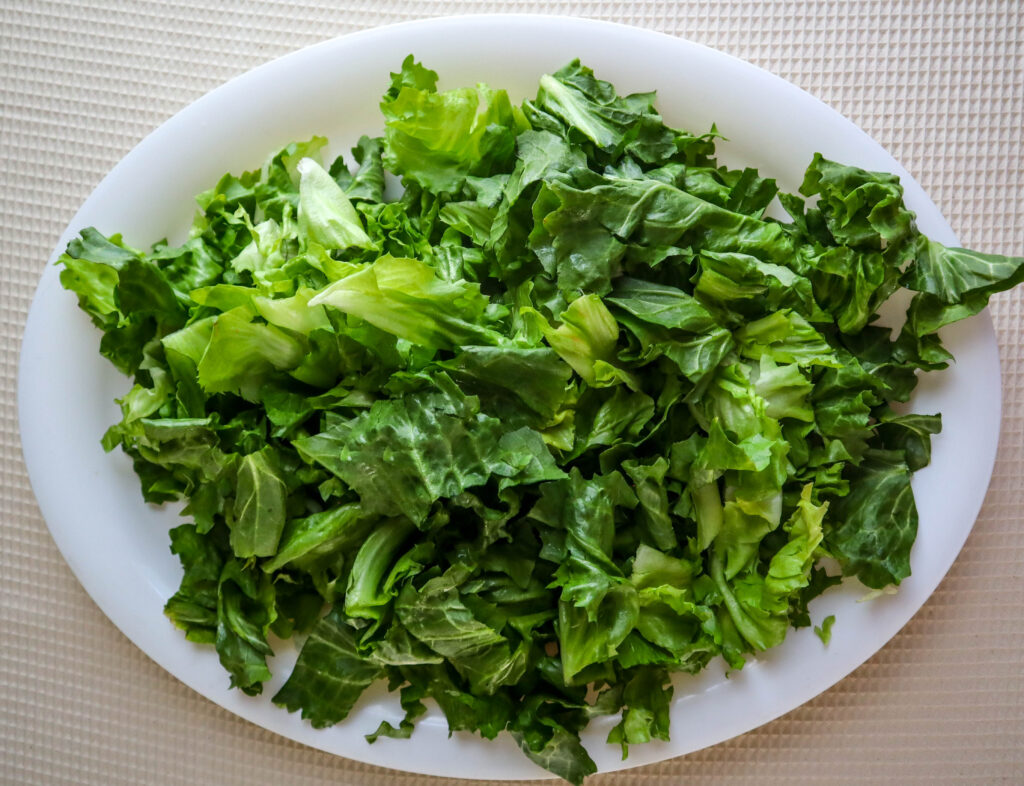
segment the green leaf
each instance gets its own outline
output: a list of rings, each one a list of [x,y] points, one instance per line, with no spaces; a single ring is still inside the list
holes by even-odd
[[[638,498],[640,517],[648,537],[655,547],[667,551],[678,545],[670,517],[667,490],[664,484],[669,463],[664,456],[660,456],[649,464],[641,464],[636,461],[623,462],[623,469],[635,485],[634,490]]]
[[[730,581],[725,578],[717,542],[711,565],[711,574],[722,596],[730,617],[737,630],[750,646],[759,651],[775,646],[783,640],[788,624],[788,613],[790,602],[808,583],[815,550],[822,541],[822,522],[828,505],[814,505],[810,498],[811,487],[806,485],[796,509],[784,528],[790,538],[772,557],[765,576],[755,572],[744,572]]]
[[[507,164],[513,152],[516,122],[512,106],[505,90],[493,90],[485,85],[437,93],[430,72],[407,58],[403,66],[403,75],[393,80],[391,89],[380,105],[385,119],[384,163],[388,169],[433,191],[454,193],[470,175],[486,176],[495,168]]]
[[[587,776],[596,773],[597,767],[579,740],[579,736],[557,726],[549,739],[537,749],[533,748],[522,733],[513,732],[513,736],[526,756],[540,766],[576,786],[581,786]]]
[[[199,533],[194,525],[184,524],[170,530],[171,550],[181,561],[184,573],[179,590],[165,603],[164,612],[176,626],[184,630],[188,640],[204,643],[214,643],[216,634],[217,618],[218,587],[223,564],[223,558],[210,538]]]
[[[677,288],[631,278],[623,277],[617,282],[613,295],[606,299],[645,322],[690,333],[702,333],[718,327],[710,313],[692,296]]]
[[[266,637],[276,618],[275,591],[271,578],[233,558],[226,562],[219,581],[218,596],[218,620],[215,645],[222,665],[231,675],[231,686],[239,688],[249,695],[259,695],[262,691],[262,682],[270,679],[271,673],[266,663],[266,657],[273,654]]]
[[[347,197],[352,201],[384,202],[385,176],[382,160],[382,139],[362,136],[351,151],[359,169],[344,188]],[[335,165],[339,165],[339,170],[344,168],[344,162],[339,158],[331,168],[330,174],[337,182],[338,178],[335,172]]]
[[[458,591],[449,577],[445,575],[432,579],[418,589],[407,583],[399,597],[395,607],[397,617],[411,634],[442,656],[469,681],[473,692],[477,694],[490,695],[502,686],[514,684],[521,678],[527,666],[525,649],[512,650],[507,639],[475,617],[463,602]]]
[[[652,398],[644,393],[630,391],[621,385],[613,389],[610,395],[600,395],[589,393],[584,396],[577,407],[576,418],[576,446],[573,453],[580,454],[592,447],[638,441],[642,431],[654,416],[656,406]]]
[[[831,633],[832,627],[835,621],[835,615],[828,615],[822,622],[821,626],[814,626],[814,632],[819,638],[826,647],[831,639]]]
[[[365,511],[391,515],[405,515],[418,524],[424,521],[433,502],[444,497],[452,497],[495,476],[518,482],[531,482],[536,467],[542,468],[541,476],[557,475],[552,458],[540,439],[531,443],[514,436],[500,420],[479,413],[477,398],[464,396],[456,390],[440,390],[434,393],[380,401],[350,422],[340,423],[316,436],[295,440],[295,447],[309,460],[317,462],[339,477],[359,494]]]
[[[346,249],[350,247],[373,248],[372,242],[364,230],[358,214],[349,199],[335,181],[317,162],[310,158],[304,158],[298,163],[296,170],[300,176],[298,213],[299,231],[311,240],[327,249]]]
[[[575,299],[560,316],[561,324],[555,329],[537,312],[531,309],[526,311],[549,344],[567,364],[590,385],[613,384],[622,381],[631,382],[629,375],[615,368],[613,364],[619,329],[615,319],[598,296],[592,294]]]
[[[813,389],[813,385],[801,370],[798,364],[777,365],[768,354],[763,354],[760,359],[756,378],[754,382],[756,392],[766,403],[765,414],[776,419],[788,418],[813,423],[814,415],[807,399]]]
[[[931,435],[941,432],[941,415],[923,415],[915,414],[899,415],[888,411],[880,414],[876,428],[886,448],[892,450],[902,450],[909,470],[913,472],[926,467],[931,461]]]
[[[817,305],[811,280],[795,272],[789,267],[762,261],[751,255],[737,253],[704,251],[699,255],[700,276],[694,289],[695,298],[736,325],[783,308],[791,308],[807,319],[816,322],[828,322],[833,318]]]
[[[511,346],[493,347],[471,347],[466,347],[452,360],[439,364],[468,392],[487,400],[492,411],[523,406],[547,423],[562,409],[567,397],[567,387],[571,373],[570,369],[550,348],[524,348]]]
[[[788,310],[781,310],[761,319],[748,323],[734,333],[741,354],[752,359],[758,359],[767,356],[777,363],[794,363],[801,367],[812,366],[840,367],[841,363],[828,343],[805,319],[795,312]]]
[[[380,667],[359,653],[353,631],[345,622],[340,610],[336,609],[319,621],[304,644],[291,676],[273,698],[273,702],[291,712],[300,711],[303,718],[309,721],[314,728],[325,728],[345,719],[364,690],[383,674]]]
[[[905,463],[871,459],[852,472],[850,494],[838,501],[835,510],[836,522],[828,538],[829,549],[842,564],[844,574],[857,576],[866,586],[875,589],[898,583],[910,575],[910,552],[918,529],[918,515],[910,482],[911,474]]]
[[[213,318],[209,340],[196,367],[198,382],[207,393],[233,392],[249,399],[255,399],[258,395],[257,391],[275,372],[295,368],[302,360],[304,353],[303,344],[291,334],[272,325],[252,321],[254,315],[245,307],[238,307]]]
[[[793,247],[780,226],[727,210],[663,182],[644,179],[607,178],[595,175],[587,178],[585,187],[575,187],[556,179],[545,184],[551,196],[534,206],[535,230],[531,238],[531,247],[557,276],[559,286],[563,291],[590,290],[604,296],[612,287],[611,281],[619,275],[626,240],[645,246],[684,246],[716,252],[732,252],[750,255],[764,261],[782,265],[792,257]]]
[[[543,113],[546,118],[557,119],[570,141],[589,141],[602,151],[613,153],[628,149],[644,161],[653,161],[674,154],[675,146],[672,131],[665,127],[653,109],[653,94],[640,94],[619,98],[611,84],[595,78],[591,70],[575,60],[554,74],[541,76],[537,98],[526,109],[532,113]]]
[[[629,745],[650,742],[653,738],[669,741],[669,717],[673,688],[666,672],[662,669],[646,667],[637,669],[625,685],[623,696],[624,709],[621,722],[608,734],[607,742],[611,744],[620,743],[623,753],[623,759],[627,758]]]
[[[808,602],[819,596],[830,587],[840,584],[842,580],[842,575],[830,575],[822,568],[813,566],[807,586],[802,589],[791,605],[790,614],[790,619],[794,628],[807,627],[811,625],[810,615],[808,609]]]
[[[863,246],[880,248],[882,243],[895,244],[915,233],[914,214],[905,208],[902,201],[903,191],[897,176],[885,173],[871,172],[831,161],[816,153],[806,173],[799,192],[805,196],[820,194],[819,208],[833,237],[842,244],[854,247]]]
[[[568,683],[587,666],[615,657],[618,646],[635,626],[638,613],[637,591],[611,559],[614,530],[613,505],[604,484],[597,480],[586,481],[575,470],[568,479],[547,487],[541,507],[531,514],[550,517],[553,523],[565,529],[567,556],[556,572],[555,584],[561,588],[556,627],[564,680]]]
[[[267,573],[274,573],[289,564],[308,564],[318,559],[346,550],[361,540],[373,524],[373,519],[366,516],[356,503],[337,506],[303,518],[293,519],[286,524],[274,557],[262,563],[262,570]]]
[[[981,253],[960,248],[950,248],[921,236],[917,241],[914,261],[904,275],[903,282],[908,288],[931,296],[946,306],[961,306],[962,311],[946,310],[950,316],[931,320],[924,332],[930,332],[940,326],[933,323],[947,324],[981,310],[992,294],[1010,289],[1024,280],[1024,258]]]
[[[231,528],[231,545],[234,552],[240,558],[273,556],[277,552],[279,540],[285,523],[285,504],[286,486],[279,473],[274,449],[269,446],[259,451],[245,456],[239,461],[233,524]]]
[[[502,342],[502,336],[486,324],[493,321],[487,297],[482,294],[479,286],[465,281],[447,282],[440,279],[430,267],[414,259],[385,256],[329,286],[308,301],[310,306],[327,305],[345,313],[359,317],[379,328],[398,337],[432,349],[451,349],[465,345],[494,345]]]
[[[380,621],[383,616],[383,610],[397,593],[391,582],[385,582],[395,565],[400,551],[414,529],[412,523],[405,519],[391,519],[377,525],[363,541],[355,558],[345,594],[344,610],[347,616]],[[408,567],[415,570],[422,566],[411,564],[416,560],[408,560]]]

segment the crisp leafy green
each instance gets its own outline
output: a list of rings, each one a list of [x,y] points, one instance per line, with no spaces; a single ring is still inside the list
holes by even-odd
[[[822,625],[814,627],[814,632],[826,647],[831,641],[832,630],[835,620],[835,615],[829,615],[822,620]]]
[[[231,546],[236,555],[243,558],[275,555],[285,522],[285,504],[286,486],[274,464],[273,448],[268,447],[245,456],[238,462],[235,501],[231,526]]]
[[[814,157],[797,197],[751,169],[730,169],[714,160],[716,129],[699,136],[664,125],[650,92],[623,96],[577,61],[541,78],[536,97],[516,107],[504,91],[482,85],[439,92],[435,73],[408,57],[382,97],[383,135],[361,138],[349,157],[324,161],[325,138],[289,144],[255,171],[227,175],[202,195],[188,240],[177,248],[160,241],[145,253],[89,227],[61,258],[61,280],[102,333],[100,352],[134,380],[102,444],[131,456],[147,502],[185,501],[186,522],[169,533],[184,574],[165,614],[193,641],[214,646],[233,686],[256,695],[271,676],[272,636],[302,642],[295,669],[272,700],[320,727],[342,722],[376,679],[399,691],[404,719],[367,730],[367,740],[409,737],[432,699],[454,730],[511,734],[527,757],[576,785],[597,769],[579,735],[596,715],[616,715],[607,742],[628,746],[669,738],[670,706],[681,679],[720,656],[733,668],[783,640],[789,628],[810,626],[812,600],[842,579],[818,564],[828,556],[871,589],[896,585],[909,575],[918,522],[911,475],[927,466],[942,417],[907,410],[919,374],[951,363],[936,330],[983,309],[991,295],[1024,281],[1024,260],[945,247],[919,234],[897,178]],[[879,309],[901,286],[915,293],[899,330],[874,325]],[[791,222],[765,217],[777,195]],[[388,173],[401,177],[401,195],[390,198]],[[827,644],[834,616],[814,630]]]
[[[355,633],[346,622],[339,607],[320,620],[307,639],[291,676],[274,697],[274,701],[292,711],[299,711],[315,727],[320,728],[332,725],[345,719],[366,687],[384,674],[382,668],[359,653]]]

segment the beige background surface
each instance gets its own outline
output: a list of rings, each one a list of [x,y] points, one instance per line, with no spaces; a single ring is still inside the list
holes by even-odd
[[[337,34],[428,15],[496,11],[544,11],[607,19],[656,29],[714,46],[772,70],[836,107],[887,147],[924,185],[969,248],[1024,254],[1024,11],[1019,0],[960,2],[616,2],[452,2],[448,0],[360,0],[332,3],[238,2],[232,11],[201,0],[52,2],[0,0],[0,608],[0,782],[7,784],[253,784],[456,784],[357,764],[294,744],[230,715],[165,674],[116,630],[78,585],[49,537],[28,484],[20,454],[15,401],[17,358],[24,319],[38,277],[62,229],[102,176],[145,135],[182,107],[230,77],[282,54]],[[772,724],[709,750],[645,768],[592,779],[591,784],[876,782],[1024,782],[1024,449],[1024,290],[996,298],[993,307],[1003,362],[1004,409],[1002,443],[988,498],[973,533],[951,572],[917,617],[880,653],[830,691]]]

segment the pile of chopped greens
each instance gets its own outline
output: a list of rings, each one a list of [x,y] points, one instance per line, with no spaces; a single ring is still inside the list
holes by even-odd
[[[730,170],[714,160],[715,132],[694,135],[665,126],[649,93],[622,96],[577,61],[541,79],[536,98],[515,106],[504,91],[483,85],[437,93],[436,75],[409,57],[383,97],[384,136],[361,139],[348,162],[322,163],[323,137],[287,146],[256,171],[226,176],[197,198],[199,208],[187,243],[141,251],[87,228],[61,258],[61,281],[103,332],[100,353],[135,380],[102,444],[130,455],[149,503],[186,500],[186,522],[169,533],[185,573],[165,612],[190,640],[214,645],[234,687],[255,695],[270,676],[271,637],[305,637],[296,667],[273,701],[322,728],[343,720],[369,684],[385,678],[407,714],[397,728],[385,722],[367,738],[409,736],[429,697],[442,707],[451,728],[492,737],[507,729],[529,758],[577,785],[595,768],[578,735],[594,715],[622,713],[607,740],[622,746],[668,738],[673,672],[697,672],[718,655],[737,670],[748,655],[780,644],[790,626],[809,626],[808,601],[839,580],[818,564],[828,556],[871,589],[904,580],[918,525],[910,475],[928,464],[939,415],[901,414],[922,370],[943,369],[950,360],[935,331],[983,309],[991,295],[1024,279],[1024,260],[944,247],[919,234],[897,178],[814,157],[797,197],[751,169]],[[901,287],[915,292],[901,330],[874,325],[879,307]],[[386,172],[402,178],[397,198],[386,197]],[[776,196],[791,222],[764,216]]]

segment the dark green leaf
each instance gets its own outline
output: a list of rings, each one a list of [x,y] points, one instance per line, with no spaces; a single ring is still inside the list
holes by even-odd
[[[353,631],[345,622],[340,610],[335,610],[322,619],[313,630],[303,647],[291,676],[273,698],[274,703],[284,707],[291,712],[299,711],[316,728],[327,727],[345,719],[364,690],[383,674],[381,668],[358,652]]]

